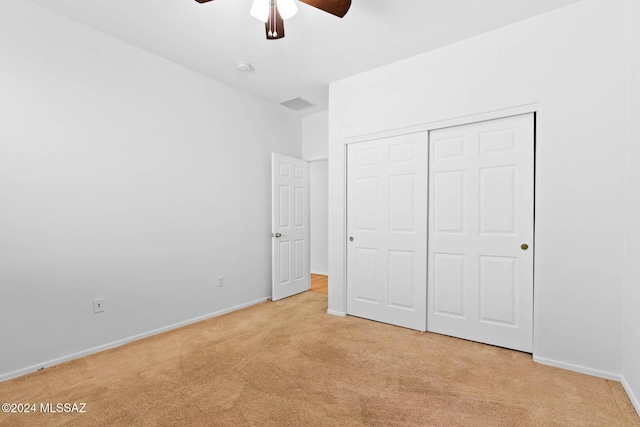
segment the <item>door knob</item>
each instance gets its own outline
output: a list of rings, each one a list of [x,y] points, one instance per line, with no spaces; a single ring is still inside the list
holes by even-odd
[[[525,243],[526,244],[522,244],[521,247],[522,250],[527,250],[529,246]]]
[[[282,237],[282,234],[280,233],[275,233],[275,237],[278,238]]]
[[[353,237],[349,237],[350,242],[351,241],[354,241],[354,238]]]

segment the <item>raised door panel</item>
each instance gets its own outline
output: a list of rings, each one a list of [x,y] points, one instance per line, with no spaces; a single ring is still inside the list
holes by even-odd
[[[305,259],[306,247],[304,239],[297,239],[294,243],[294,279],[297,280],[303,280],[306,272],[305,265]]]
[[[461,254],[433,253],[433,262],[434,292],[433,296],[435,311],[438,315],[454,316],[465,318],[466,309],[466,295],[465,280],[466,276],[465,265],[465,255]]]
[[[517,294],[518,290],[517,275],[517,258],[510,257],[480,256],[480,321],[504,325],[517,326],[517,307],[518,301]]]
[[[291,241],[279,241],[278,244],[279,251],[280,265],[279,285],[285,285],[290,283],[291,277]]]
[[[290,228],[291,224],[290,223],[290,186],[281,184],[279,187],[279,203],[280,207],[278,215],[279,219],[278,223],[280,228]]]
[[[432,233],[450,233],[461,234],[465,232],[466,199],[465,196],[465,171],[445,171],[432,174],[432,190],[434,202],[431,207],[434,223],[432,229]]]
[[[355,251],[355,262],[353,267],[355,273],[353,283],[356,291],[355,298],[360,301],[378,304],[378,298],[377,283],[378,279],[376,273],[379,249],[363,248],[357,248]]]
[[[306,220],[310,214],[306,211],[306,207],[308,204],[306,200],[305,188],[296,186],[294,189],[294,227],[298,228],[302,228],[307,227]]]
[[[516,234],[517,203],[516,199],[517,195],[517,166],[507,165],[509,166],[489,167],[479,169],[480,177],[480,232],[486,234],[496,233],[503,234]]]
[[[443,138],[432,138],[430,142],[432,153],[432,159],[436,161],[440,161],[452,159],[458,159],[462,158],[465,152],[465,144],[464,135],[458,135],[454,135]]]
[[[510,152],[515,152],[517,149],[518,131],[518,127],[506,127],[508,128],[492,131],[481,131],[478,135],[480,152],[481,156],[486,155],[492,155],[498,153],[507,151]]]
[[[405,175],[397,175],[389,177],[389,192],[388,196],[389,206],[389,230],[392,232],[415,232],[415,204],[416,200],[415,181],[415,175],[411,174]]]
[[[352,203],[352,214],[355,218],[355,227],[357,231],[377,231],[379,222],[378,216],[379,194],[379,177],[364,177],[360,178],[354,178],[355,182],[355,203]]]
[[[389,250],[388,255],[389,269],[389,276],[388,291],[389,295],[388,300],[389,305],[398,308],[408,310],[415,310],[413,287],[418,285],[415,279],[415,253],[410,251]]]

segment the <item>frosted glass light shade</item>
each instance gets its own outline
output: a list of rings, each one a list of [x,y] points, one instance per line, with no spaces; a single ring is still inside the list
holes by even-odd
[[[252,6],[250,11],[250,15],[263,22],[268,22],[271,4],[271,0],[253,0]],[[297,12],[297,6],[294,0],[276,0],[277,8],[283,20],[293,17]]]
[[[294,0],[277,0],[277,6],[281,16],[283,20],[289,19],[294,16],[297,12],[297,7]]]
[[[266,23],[268,21],[270,8],[270,0],[254,0],[250,11],[250,15],[259,20]]]

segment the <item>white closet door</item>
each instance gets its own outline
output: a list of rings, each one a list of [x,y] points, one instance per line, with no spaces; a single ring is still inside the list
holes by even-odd
[[[427,146],[428,134],[424,132],[352,144],[348,145],[347,221],[347,314],[423,331],[426,327],[427,186],[428,172]]]
[[[532,353],[533,305],[534,168],[534,118],[532,113],[507,118],[436,130],[430,133],[429,239],[428,312],[428,330],[444,334]]]

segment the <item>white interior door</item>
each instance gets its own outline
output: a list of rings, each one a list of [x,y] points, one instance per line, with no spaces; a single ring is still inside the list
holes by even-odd
[[[507,118],[436,130],[430,133],[429,237],[428,330],[439,333],[532,353],[533,313],[534,160],[534,118],[532,113]]]
[[[423,331],[426,327],[427,187],[428,174],[427,132],[419,133],[350,144],[347,149],[348,160],[347,193],[347,314]]]
[[[308,290],[310,285],[309,262],[309,169],[307,161],[273,153],[272,158],[272,300],[278,300]]]

